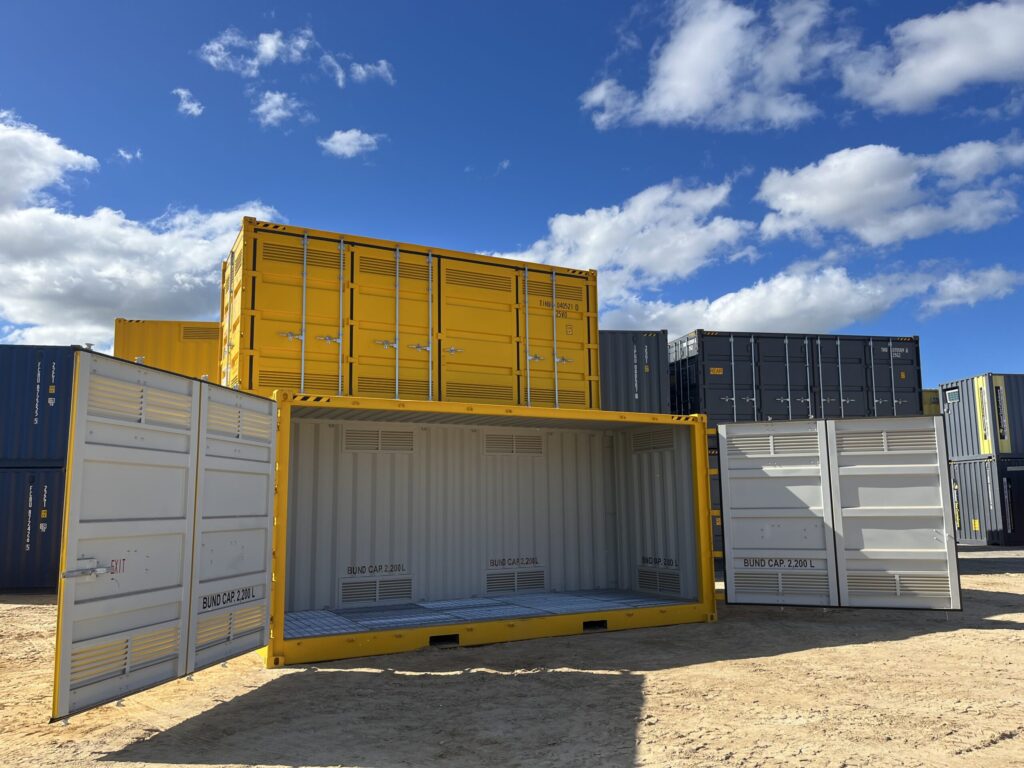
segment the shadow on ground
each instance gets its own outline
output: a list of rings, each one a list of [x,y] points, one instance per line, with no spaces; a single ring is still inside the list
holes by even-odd
[[[633,766],[637,725],[643,713],[643,672],[728,660],[755,659],[818,648],[902,640],[916,636],[962,630],[1023,629],[1015,614],[1024,615],[1024,594],[967,589],[963,593],[963,612],[946,612],[722,606],[720,622],[444,650],[440,649],[307,666],[302,671],[283,675],[245,695],[223,703],[179,725],[105,756],[105,761],[184,764],[253,763],[323,766],[352,763],[386,768],[403,765],[453,766],[558,764],[571,765]],[[973,557],[963,570],[975,573],[1024,573],[1024,557]]]

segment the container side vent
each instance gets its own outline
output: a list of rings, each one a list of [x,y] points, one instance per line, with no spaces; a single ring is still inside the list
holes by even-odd
[[[378,592],[377,599],[381,601],[386,600],[412,600],[412,579],[390,579],[378,581]]]
[[[394,378],[359,376],[357,382],[359,394],[394,399],[395,393],[395,385]],[[426,400],[428,396],[428,385],[426,380],[399,378],[399,399],[405,399]]]
[[[584,297],[584,288],[581,286],[557,285],[556,290],[556,299],[572,301],[582,301]]]
[[[741,458],[771,455],[771,435],[730,436],[728,443],[728,455],[732,458]]]
[[[772,436],[772,449],[774,455],[803,455],[808,454],[819,455],[818,436],[815,432],[802,434],[778,434]]]
[[[778,573],[762,572],[738,572],[733,575],[732,582],[736,591],[740,593],[767,594],[777,595],[781,593],[781,587]]]
[[[559,387],[558,391],[559,395],[559,403],[560,407],[574,406],[585,409],[587,393],[581,389],[572,389]],[[554,405],[554,388],[531,387],[531,402],[535,405]]]
[[[270,261],[303,264],[303,249],[301,245],[295,246],[266,242],[263,246],[263,258]],[[339,269],[339,255],[336,245],[334,250],[320,250],[307,243],[306,262],[308,266]]]
[[[487,433],[485,437],[484,452],[489,455],[543,455],[543,439],[541,435],[527,434],[497,433]]]
[[[508,386],[463,382],[451,382],[446,384],[445,399],[463,402],[513,403],[513,388]],[[424,382],[424,400],[426,397],[426,386]]]
[[[283,389],[297,392],[301,389],[300,372],[260,369],[258,377],[258,387],[274,389]],[[337,374],[332,375],[307,372],[305,378],[305,386],[308,391],[337,391],[338,379]],[[393,397],[393,379],[390,390]]]
[[[545,589],[545,574],[543,570],[536,570],[532,571],[520,571],[516,573],[516,592],[529,591],[539,591]]]
[[[191,326],[182,326],[181,332],[183,340],[219,340],[219,327]]]
[[[364,580],[356,581],[341,580],[340,585],[339,603],[344,604],[400,600],[407,601],[412,601],[412,579],[408,578],[398,579]]]
[[[681,590],[680,573],[675,570],[663,570],[647,568],[638,568],[637,575],[638,590],[642,591],[673,594],[678,594]]]
[[[729,456],[733,458],[750,458],[776,456],[819,455],[818,437],[816,433],[786,434],[739,435],[729,438],[728,444]]]
[[[781,572],[781,584],[782,592],[786,594],[807,594],[814,595],[823,593],[827,594],[829,587],[829,575],[827,571],[818,572]]]
[[[515,572],[500,572],[496,573],[488,573],[486,577],[486,590],[487,594],[505,592],[515,592]]]
[[[891,431],[882,430],[858,432],[839,432],[837,436],[837,446],[840,454],[874,453],[935,453],[937,449],[935,430],[913,430]]]
[[[653,430],[634,433],[632,436],[632,451],[637,452],[672,449],[674,445],[674,434],[672,428],[664,428]]]
[[[507,276],[495,274],[456,269],[447,269],[446,274],[446,282],[450,285],[454,285],[472,288],[510,292],[512,288],[512,275]]]
[[[347,428],[344,432],[344,450],[355,452],[378,452],[407,453],[413,451],[415,443],[414,432],[409,430],[382,430]]]
[[[488,573],[486,577],[486,590],[487,594],[535,591],[544,591],[546,582],[544,570],[531,570],[529,571],[503,571]]]
[[[377,599],[377,581],[343,581],[341,584],[341,603],[366,602],[375,602]]]
[[[949,598],[950,594],[950,585],[948,575],[944,574],[880,573],[867,573],[849,572],[847,576],[847,587],[851,594],[875,596],[896,597],[903,596]]]

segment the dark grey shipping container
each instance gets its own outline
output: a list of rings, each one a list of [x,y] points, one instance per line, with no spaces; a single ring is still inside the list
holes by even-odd
[[[64,502],[65,472],[64,468],[1,468],[0,473],[0,591],[55,589],[58,575]]]
[[[939,387],[940,407],[945,419],[947,444],[950,460],[967,460],[994,457],[1024,457],[1024,374],[998,374],[988,373],[943,384]]]
[[[64,466],[66,459],[70,418],[74,347],[0,345],[0,467],[27,467]]]
[[[958,543],[966,544],[1024,545],[1024,458],[1008,459],[990,459],[950,462],[951,488]]]
[[[705,413],[711,426],[732,422],[826,418],[909,416],[922,414],[919,337],[887,337],[867,336],[723,332],[698,330],[670,343],[670,383],[673,414]]]
[[[668,357],[668,334],[667,330],[651,331],[625,331],[603,330],[599,332],[601,405],[602,410],[654,413],[670,413]]]

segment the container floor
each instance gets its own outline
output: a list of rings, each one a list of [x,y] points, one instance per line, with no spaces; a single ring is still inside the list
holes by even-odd
[[[543,593],[520,593],[498,597],[483,597],[331,610],[312,610],[285,613],[285,639],[370,632],[382,630],[463,623],[469,621],[485,621],[619,610],[681,603],[682,598],[668,598],[645,593],[616,590],[588,590],[573,592]]]

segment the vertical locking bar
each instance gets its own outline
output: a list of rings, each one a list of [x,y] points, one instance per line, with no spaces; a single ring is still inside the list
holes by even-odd
[[[871,390],[872,410],[869,415],[877,417],[879,401],[877,388],[875,359],[874,354],[874,342],[873,338],[869,338],[869,344],[871,383]]]
[[[791,379],[790,366],[789,341],[790,337],[787,334],[784,338],[785,359],[786,371],[787,396],[788,419],[793,420],[792,401]]]
[[[399,328],[400,309],[399,305],[400,299],[400,247],[395,247],[395,278],[394,282],[395,304],[394,352],[394,396],[397,401],[399,398],[399,339],[400,335]]]
[[[843,376],[841,350],[841,339],[837,337],[836,340],[837,353],[838,371],[839,395],[840,409],[840,417],[845,419],[845,398],[843,388]]]
[[[235,266],[235,254],[232,250],[229,254],[228,286],[226,292],[222,290],[222,296],[227,295],[226,326],[224,333],[223,361],[221,367],[221,385],[230,387],[230,361],[232,313]]]
[[[756,338],[751,334],[750,341],[750,345],[752,381],[752,399],[754,415],[754,421],[759,421],[758,402],[757,375],[757,354]]]
[[[343,236],[339,243],[339,315],[338,338],[338,395],[344,395],[343,374],[343,356],[345,325],[344,318],[344,286],[345,264],[345,243]]]
[[[734,423],[738,421],[737,406],[736,400],[737,396],[736,379],[735,353],[734,344],[734,336],[730,333],[730,375],[732,386],[732,397],[733,419]]]
[[[821,410],[818,418],[826,418],[825,407],[823,369],[821,353],[821,340],[820,336],[816,338],[816,342],[818,369],[819,392],[821,403]]]
[[[552,358],[554,377],[554,407],[558,409],[559,405],[558,355],[557,350],[557,305],[556,282],[556,272],[552,269],[551,276],[552,325],[553,340]]]
[[[303,256],[302,279],[302,287],[300,345],[300,392],[305,393],[305,361],[306,339],[307,309],[307,280],[308,258],[308,232],[304,230],[303,237]]]
[[[890,367],[892,394],[892,400],[893,416],[897,416],[897,397],[895,385],[895,364],[893,352],[893,339],[889,337],[889,347]]]
[[[434,344],[433,319],[433,256],[432,251],[428,251],[427,258],[428,323],[428,339],[427,343],[428,355],[428,401],[433,401],[433,386],[434,358],[433,354]]]
[[[532,405],[531,396],[531,361],[530,342],[529,319],[530,315],[529,292],[529,270],[528,266],[524,266],[524,314],[525,336],[526,378],[526,402],[527,406]]]
[[[811,348],[809,342],[809,338],[805,336],[804,341],[805,370],[807,393],[808,418],[814,418],[813,403],[813,397],[811,375]]]

